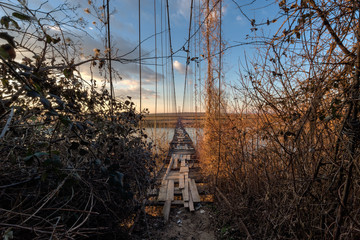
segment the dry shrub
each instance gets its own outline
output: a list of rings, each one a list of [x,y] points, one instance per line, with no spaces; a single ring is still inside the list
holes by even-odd
[[[104,79],[102,88],[97,88],[96,79],[84,79],[78,71],[77,66],[90,62],[91,72],[96,65],[100,72],[106,72],[106,59],[100,53],[76,65],[78,46],[66,36],[76,37],[73,33],[65,32],[60,28],[61,36],[53,34],[46,26],[51,23],[55,26],[67,26],[73,24],[73,29],[78,29],[68,4],[62,4],[48,14],[42,7],[34,10],[29,9],[24,2],[22,6],[0,3],[1,7],[7,9],[8,15],[2,19],[4,30],[1,41],[7,41],[7,47],[12,46],[18,54],[25,53],[22,64],[6,55],[4,45],[0,46],[1,71],[0,130],[0,232],[2,237],[9,240],[13,234],[15,239],[80,239],[84,238],[103,239],[115,239],[128,238],[128,232],[146,196],[146,190],[152,182],[152,173],[155,165],[151,150],[152,146],[141,126],[142,113],[137,112],[130,97],[122,101],[113,99],[106,87]],[[55,11],[59,15],[64,14],[62,19],[67,19],[65,23],[58,22],[53,15]],[[24,13],[11,14],[17,10]],[[70,60],[66,56],[75,57]]]
[[[238,225],[240,220],[244,222],[253,239],[324,239],[333,237],[340,198],[344,187],[344,180],[346,172],[340,173],[341,169],[333,163],[331,157],[334,151],[336,141],[324,140],[323,130],[319,131],[319,136],[323,142],[318,141],[319,147],[314,150],[309,148],[304,140],[296,144],[292,135],[284,141],[284,134],[275,136],[273,132],[274,124],[267,123],[267,127],[257,127],[233,125],[234,129],[229,131],[228,136],[224,130],[223,138],[228,139],[237,138],[238,144],[225,141],[221,144],[226,144],[227,152],[222,155],[217,184],[220,193],[216,192],[218,219],[219,228],[226,232],[219,232],[226,240],[229,233],[233,237],[246,238],[244,227]],[[356,199],[358,199],[358,176],[353,174],[345,218],[342,228],[342,239],[355,239],[359,237],[359,233],[356,227],[359,209]],[[221,195],[225,195],[231,206],[226,203]],[[254,121],[261,122],[262,117],[260,114]],[[239,129],[248,129],[242,133]],[[226,123],[230,126],[234,121]],[[210,172],[211,176],[217,172]],[[343,151],[341,155],[347,155]],[[301,137],[305,137],[303,133]]]
[[[3,234],[7,231],[12,231],[17,238],[28,239],[50,237],[61,239],[68,238],[94,237],[100,234],[110,234],[109,236],[125,236],[137,210],[141,205],[146,193],[146,189],[151,183],[151,172],[154,167],[151,150],[151,144],[144,141],[145,135],[137,128],[142,115],[135,113],[129,101],[128,105],[119,103],[115,106],[122,106],[121,111],[115,110],[113,120],[104,118],[98,113],[71,116],[65,121],[56,116],[46,118],[38,114],[36,110],[27,108],[26,121],[21,107],[13,105],[16,110],[8,131],[1,141],[0,151],[2,156],[1,163],[0,185],[1,191],[1,213],[0,228]],[[6,117],[0,122],[3,127],[6,123]]]
[[[359,141],[360,130],[359,115],[360,57],[358,19],[354,18],[359,8],[358,1],[313,1],[278,1],[282,13],[277,20],[285,19],[277,34],[271,39],[264,38],[264,48],[259,48],[258,55],[241,69],[239,85],[235,89],[240,102],[236,117],[223,123],[222,143],[223,147],[220,166],[213,155],[210,169],[221,169],[216,184],[219,190],[217,194],[219,208],[228,214],[221,214],[225,222],[238,231],[233,233],[236,237],[246,237],[246,229],[253,239],[356,239],[360,238],[359,219]],[[245,226],[237,225],[238,220],[231,223],[231,219],[242,219]],[[251,121],[243,121],[250,117]]]

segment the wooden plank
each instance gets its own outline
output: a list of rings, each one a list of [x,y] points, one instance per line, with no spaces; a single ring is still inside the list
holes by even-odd
[[[184,174],[179,174],[179,189],[183,189],[185,184],[184,183]]]
[[[177,171],[170,171],[168,175],[168,177],[179,177],[179,174],[181,174]]]
[[[166,178],[170,171],[174,161],[174,155],[176,154],[172,154],[172,156],[170,160],[170,162],[167,169],[165,174],[163,178],[163,180],[166,180]]]
[[[190,193],[189,198],[189,209],[191,212],[195,210],[194,208],[194,204],[193,199]]]
[[[169,216],[171,207],[171,200],[167,200],[164,205],[163,210],[163,214],[165,222],[167,222],[169,220]]]
[[[173,148],[171,152],[174,154],[176,153],[177,154],[185,154],[183,155],[190,154],[195,154],[195,153],[194,149],[186,150],[184,150]]]
[[[146,206],[161,206],[163,209],[165,202],[155,201],[147,201],[146,204]],[[185,202],[182,200],[173,200],[175,201],[171,201],[171,206],[180,206],[187,207],[189,207],[187,206],[189,205],[185,206],[185,203],[189,204],[187,203],[189,202]],[[210,200],[204,200],[206,201],[202,201],[202,203],[206,204],[210,204],[214,202]]]
[[[168,180],[163,180],[160,188],[158,199],[158,201],[165,201],[167,196],[167,190]]]
[[[178,154],[179,158],[178,158],[180,162],[180,164],[181,164],[183,157],[183,155],[182,154]]]
[[[189,207],[189,201],[187,200],[186,202],[184,198],[185,196],[185,189],[182,189],[183,203],[184,207],[187,208]]]
[[[171,180],[175,182],[178,182],[179,180],[179,175],[175,176],[169,176],[168,175],[167,180]]]
[[[178,162],[178,155],[176,154],[177,155],[173,154],[175,155],[174,160],[173,168],[177,168]]]
[[[166,200],[170,200],[170,201],[174,200],[174,180],[169,180],[168,182],[167,189]]]
[[[187,208],[189,207],[189,202],[187,201],[185,202],[184,203],[184,207]]]
[[[185,201],[189,201],[189,183],[188,178],[185,178],[184,181],[185,184],[183,194],[183,200]]]
[[[189,167],[187,166],[183,167],[180,168],[180,173],[190,172],[189,171]]]
[[[197,189],[196,184],[194,179],[189,179],[189,185],[192,198],[193,202],[200,202],[200,197]]]
[[[181,160],[181,167],[185,167],[186,160],[183,158]]]

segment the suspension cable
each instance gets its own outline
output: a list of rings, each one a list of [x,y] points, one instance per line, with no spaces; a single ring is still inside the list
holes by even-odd
[[[138,16],[139,26],[138,30],[139,42],[139,71],[140,89],[140,112],[142,112],[142,70],[142,65],[141,60],[142,62],[141,55],[141,0],[138,0]]]
[[[165,81],[164,64],[164,60],[163,43],[163,9],[163,5],[161,0],[160,20],[161,34],[161,60],[162,78],[163,76],[162,81],[163,95],[162,100],[163,98],[163,113],[165,113],[165,101],[166,97],[165,92]]]
[[[170,99],[169,101],[170,92],[169,81],[170,83],[169,76],[169,63],[168,65],[169,60],[168,55],[169,57],[168,39],[168,34],[165,34],[165,55],[167,56],[165,65],[166,75],[166,112],[169,113],[169,105]],[[165,10],[164,19],[165,29],[168,29],[167,18],[167,13]],[[164,1],[164,7],[166,11],[166,1]]]
[[[168,63],[169,59],[168,59],[169,54],[168,41],[168,34],[165,34],[165,55],[166,57],[167,55],[165,64],[166,78],[166,112],[169,113],[169,99],[170,93],[169,95],[170,90],[169,83],[169,67]],[[166,1],[164,1],[164,11],[165,9],[164,18],[164,28],[168,30],[166,6]],[[169,118],[168,120],[170,120]]]
[[[202,94],[201,77],[201,61],[199,61],[199,77],[198,81],[199,93],[199,112],[203,111],[202,110]],[[198,23],[200,29],[201,27],[200,25],[201,21],[201,0],[198,0],[198,13],[199,11],[198,18]],[[198,46],[199,54],[201,51],[201,31],[199,31],[197,32],[198,36]],[[195,33],[196,35],[196,30]]]
[[[175,83],[173,60],[173,53],[171,37],[171,26],[170,22],[169,7],[168,0],[166,0],[167,6],[167,12],[168,26],[169,36],[170,52],[171,64],[172,82],[173,98],[174,108],[174,112],[177,113],[177,112],[176,105],[177,107],[176,100]]]
[[[194,89],[195,97],[194,95],[195,101],[195,129],[196,127],[195,135],[195,139],[197,145],[197,124],[198,120],[197,109],[197,86],[196,82],[197,76],[197,65],[196,67],[197,61],[194,61]],[[196,48],[197,44],[197,40],[195,36],[194,41],[194,46],[193,44],[194,51],[194,55],[197,56],[197,50]],[[196,11],[195,9],[194,18],[194,30],[196,27]]]
[[[112,70],[111,51],[111,42],[110,21],[109,4],[109,0],[107,0],[107,38],[108,56],[108,69],[109,73],[110,91],[110,101],[111,108],[110,106],[111,115],[111,119],[114,119],[112,118],[113,114],[113,100],[115,97],[114,89],[113,87]]]
[[[158,81],[157,64],[157,34],[156,24],[157,26],[156,17],[156,0],[154,0],[154,22],[155,40],[155,117],[154,128],[155,128],[154,137],[156,142],[157,136],[157,104],[158,86]],[[156,148],[157,150],[157,147]]]
[[[187,50],[186,48],[187,55],[186,59],[185,76],[184,88],[183,101],[182,112],[184,113],[185,106],[186,92],[187,83],[188,71],[188,67],[190,63],[190,50],[189,52],[190,44],[190,40],[191,32],[192,20],[193,4],[193,0],[191,0],[191,6],[190,15],[189,24],[188,37],[189,41],[187,41]]]

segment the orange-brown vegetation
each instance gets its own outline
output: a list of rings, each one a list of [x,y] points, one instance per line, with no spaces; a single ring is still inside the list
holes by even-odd
[[[355,19],[353,13],[358,12],[359,3],[347,1],[312,1],[301,1],[301,5],[293,1],[280,1],[279,5],[284,13],[285,20],[291,23],[287,29],[280,29],[281,34],[272,38],[259,52],[259,57],[246,63],[246,67],[240,70],[239,84],[243,91],[236,91],[238,102],[237,115],[222,117],[221,132],[217,131],[218,127],[218,118],[212,117],[205,126],[205,136],[200,154],[204,172],[212,182],[217,201],[220,236],[231,235],[235,238],[246,239],[358,239],[360,235],[359,224],[360,220],[359,189],[360,172],[358,166],[360,158],[359,149],[360,124],[359,117],[360,55],[360,30],[359,19]],[[216,146],[221,138],[220,148]],[[224,110],[221,116],[227,116]]]

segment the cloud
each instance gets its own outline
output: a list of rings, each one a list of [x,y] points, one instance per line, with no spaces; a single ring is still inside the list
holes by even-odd
[[[174,8],[177,9],[176,14],[176,15],[181,16],[188,20],[190,15],[190,14],[191,1],[187,0],[177,0],[176,2],[175,0],[175,4]]]
[[[229,8],[225,5],[226,6],[222,6],[222,14],[225,15],[227,14],[227,8]]]
[[[242,16],[241,15],[237,15],[236,17],[236,21],[240,24],[242,25],[247,24],[247,20]]]
[[[118,98],[125,98],[128,96],[130,96],[133,100],[137,100],[140,99],[140,88],[139,86],[135,88],[116,88],[115,91],[115,96]],[[155,99],[156,94],[154,90],[153,90],[142,88],[142,99]]]
[[[185,66],[181,63],[179,61],[175,60],[173,64],[175,71],[176,69],[179,73],[184,74],[185,74]]]
[[[124,38],[119,35],[117,35],[113,43],[114,50],[113,51],[113,55],[120,56],[124,59],[131,60],[128,62],[123,62],[113,61],[112,66],[116,73],[114,77],[117,81],[122,83],[122,89],[126,85],[133,85],[135,81],[139,82],[139,65],[137,62],[139,52],[136,48],[138,42],[132,42]],[[82,50],[84,55],[81,60],[82,61],[93,55],[93,49],[97,48],[100,49],[101,56],[105,56],[104,54],[104,50],[102,39],[98,36],[95,35],[91,36],[87,34],[83,34],[82,39]],[[147,60],[144,60],[144,64],[142,66],[142,84],[148,86],[155,85],[156,79],[156,74],[153,68],[146,66]],[[83,77],[89,79],[91,74],[90,65],[89,63],[80,66],[80,71]],[[93,69],[93,77],[100,81],[104,81],[104,71],[98,71],[98,64]],[[159,72],[157,74],[157,81],[160,82],[163,80],[164,76]],[[144,47],[142,50],[143,55],[147,55],[150,53]],[[121,79],[117,78],[119,75]],[[153,60],[148,60],[151,62]]]
[[[185,65],[176,60],[175,60],[173,64],[175,70],[179,72],[180,74],[184,74],[186,73],[186,69]],[[192,70],[190,66],[188,66],[188,72],[189,76],[191,74],[193,74]]]

